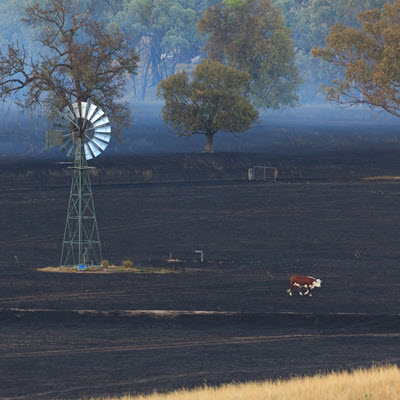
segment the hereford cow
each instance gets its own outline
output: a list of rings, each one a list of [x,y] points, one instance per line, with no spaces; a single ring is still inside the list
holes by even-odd
[[[305,295],[309,294],[309,296],[313,296],[311,294],[311,290],[315,287],[321,287],[321,280],[313,277],[308,276],[304,276],[292,275],[290,279],[290,287],[287,291],[291,296],[292,294],[292,290],[294,285],[298,291],[301,296],[303,294],[302,293],[300,289],[302,287],[306,287],[307,291]]]

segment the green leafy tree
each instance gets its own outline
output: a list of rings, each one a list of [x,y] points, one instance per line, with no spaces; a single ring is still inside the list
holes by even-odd
[[[140,73],[141,81],[138,85],[137,94],[143,101],[148,88],[155,87],[162,80],[174,74],[178,63],[188,63],[200,53],[201,44],[195,23],[206,6],[208,0],[126,0],[122,11],[116,16],[115,20],[126,33],[137,39],[134,44],[141,57]]]
[[[354,28],[359,28],[360,26],[357,20],[357,15],[368,9],[376,8],[380,8],[389,0],[273,0],[275,6],[282,9],[286,23],[291,30],[291,35],[295,47],[296,55],[296,65],[298,66],[299,72],[304,81],[302,88],[302,101],[313,100],[318,96],[318,90],[321,84],[330,82],[336,74],[335,68],[331,67],[319,59],[313,58],[310,52],[313,46],[323,46],[326,44],[325,40],[331,27],[338,22]]]
[[[66,106],[70,107],[73,102],[86,102],[90,100],[101,107],[108,115],[118,130],[129,123],[129,110],[122,100],[123,93],[127,80],[136,68],[138,57],[128,46],[125,36],[117,29],[107,30],[102,22],[91,21],[91,11],[79,11],[72,0],[48,0],[40,3],[34,2],[26,7],[23,23],[34,28],[37,35],[36,39],[42,47],[42,51],[33,54],[24,46],[17,43],[9,44],[7,50],[0,52],[0,100],[4,102],[13,100],[22,108],[31,110],[39,108],[52,120]]]
[[[308,54],[313,46],[321,46],[325,44],[325,39],[328,34],[331,27],[337,22],[354,27],[359,27],[357,19],[358,15],[368,9],[380,8],[389,0],[286,0],[274,0],[274,4],[278,7],[282,9],[287,24],[291,30],[292,36],[296,49]]]
[[[301,82],[294,61],[295,54],[290,35],[290,31],[285,25],[281,11],[274,6],[270,0],[228,0],[209,7],[204,13],[198,24],[199,31],[208,38],[205,48],[210,58],[228,65],[239,70],[248,72],[250,77],[249,94],[251,99],[258,108],[279,108],[287,106],[295,106],[298,101],[297,90]]]
[[[331,85],[324,88],[327,100],[345,106],[350,106],[358,104],[365,104],[373,109],[378,108],[396,116],[400,117],[400,99],[399,95],[400,81],[400,50],[399,46],[400,40],[400,1],[396,1],[392,6],[389,2],[383,6],[383,10],[368,10],[358,16],[361,28],[357,29],[337,23],[332,27],[326,40],[327,46],[323,48],[312,48],[313,57],[318,57],[344,71],[343,78],[332,81]]]
[[[250,129],[252,123],[256,122],[258,118],[258,112],[245,96],[249,81],[249,76],[247,72],[239,71],[210,60],[204,60],[193,69],[191,78],[184,70],[175,74],[167,79],[161,81],[158,86],[158,97],[162,97],[166,101],[161,113],[165,122],[173,128],[177,136],[191,136],[195,134],[205,135],[207,139],[206,152],[213,152],[213,137],[218,131],[229,132],[244,132]]]

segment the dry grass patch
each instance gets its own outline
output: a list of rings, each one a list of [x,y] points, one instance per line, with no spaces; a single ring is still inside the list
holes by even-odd
[[[334,372],[327,374],[319,374],[309,377],[299,377],[287,380],[283,380],[222,385],[221,387],[203,387],[192,390],[185,389],[167,394],[156,394],[145,396],[102,397],[95,400],[287,400],[291,399],[314,400],[400,400],[400,369],[396,366],[387,366],[385,367],[373,367],[369,369],[358,369],[351,372]]]
[[[195,272],[201,271],[205,271],[205,269],[187,268],[174,268],[152,267],[146,267],[131,265],[133,266],[127,265],[123,265],[119,266],[113,265],[109,265],[108,267],[94,266],[87,266],[86,270],[82,271],[77,269],[77,267],[46,267],[36,269],[43,272],[64,273],[76,273],[80,274],[91,273],[98,273],[102,274],[113,273],[125,273],[148,274],[177,274]]]
[[[369,177],[364,177],[361,179],[366,180],[400,180],[400,176],[373,176]]]

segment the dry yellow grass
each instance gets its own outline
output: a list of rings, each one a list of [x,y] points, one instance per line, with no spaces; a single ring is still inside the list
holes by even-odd
[[[368,180],[399,180],[400,178],[400,176],[373,176],[369,177],[365,177],[361,179]]]
[[[97,266],[87,266],[86,270],[83,271],[77,270],[77,267],[48,267],[38,268],[37,270],[42,272],[65,273],[77,273],[81,274],[94,273],[104,274],[111,273],[125,273],[148,274],[177,274],[195,272],[201,271],[205,271],[207,269],[183,268],[179,269],[177,268],[175,269],[158,267],[147,267],[133,266],[131,267],[123,265],[121,266],[110,265],[106,268]]]
[[[229,384],[218,387],[203,387],[192,390],[182,390],[166,394],[156,394],[145,396],[131,396],[127,395],[120,397],[105,397],[95,400],[290,400],[294,399],[309,400],[400,400],[400,369],[396,366],[387,366],[385,367],[373,367],[369,369],[358,369],[351,372],[345,372],[321,374],[309,377],[299,377],[288,380],[242,383],[244,384]]]

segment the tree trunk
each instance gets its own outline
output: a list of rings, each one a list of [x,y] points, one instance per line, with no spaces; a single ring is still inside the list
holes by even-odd
[[[144,76],[142,82],[142,88],[141,101],[144,101],[146,92],[147,82],[147,76]]]
[[[156,86],[162,79],[159,69],[160,63],[159,59],[154,55],[151,58],[151,65],[153,77],[153,86]]]
[[[134,98],[136,98],[137,94],[137,82],[136,75],[133,74],[132,76],[133,80],[133,86]]]
[[[208,134],[206,135],[207,139],[206,149],[205,149],[207,153],[213,153],[213,134]]]
[[[149,58],[146,68],[146,69],[143,76],[142,83],[142,91],[141,100],[144,101],[146,92],[147,85],[148,79],[148,73],[151,61]]]

